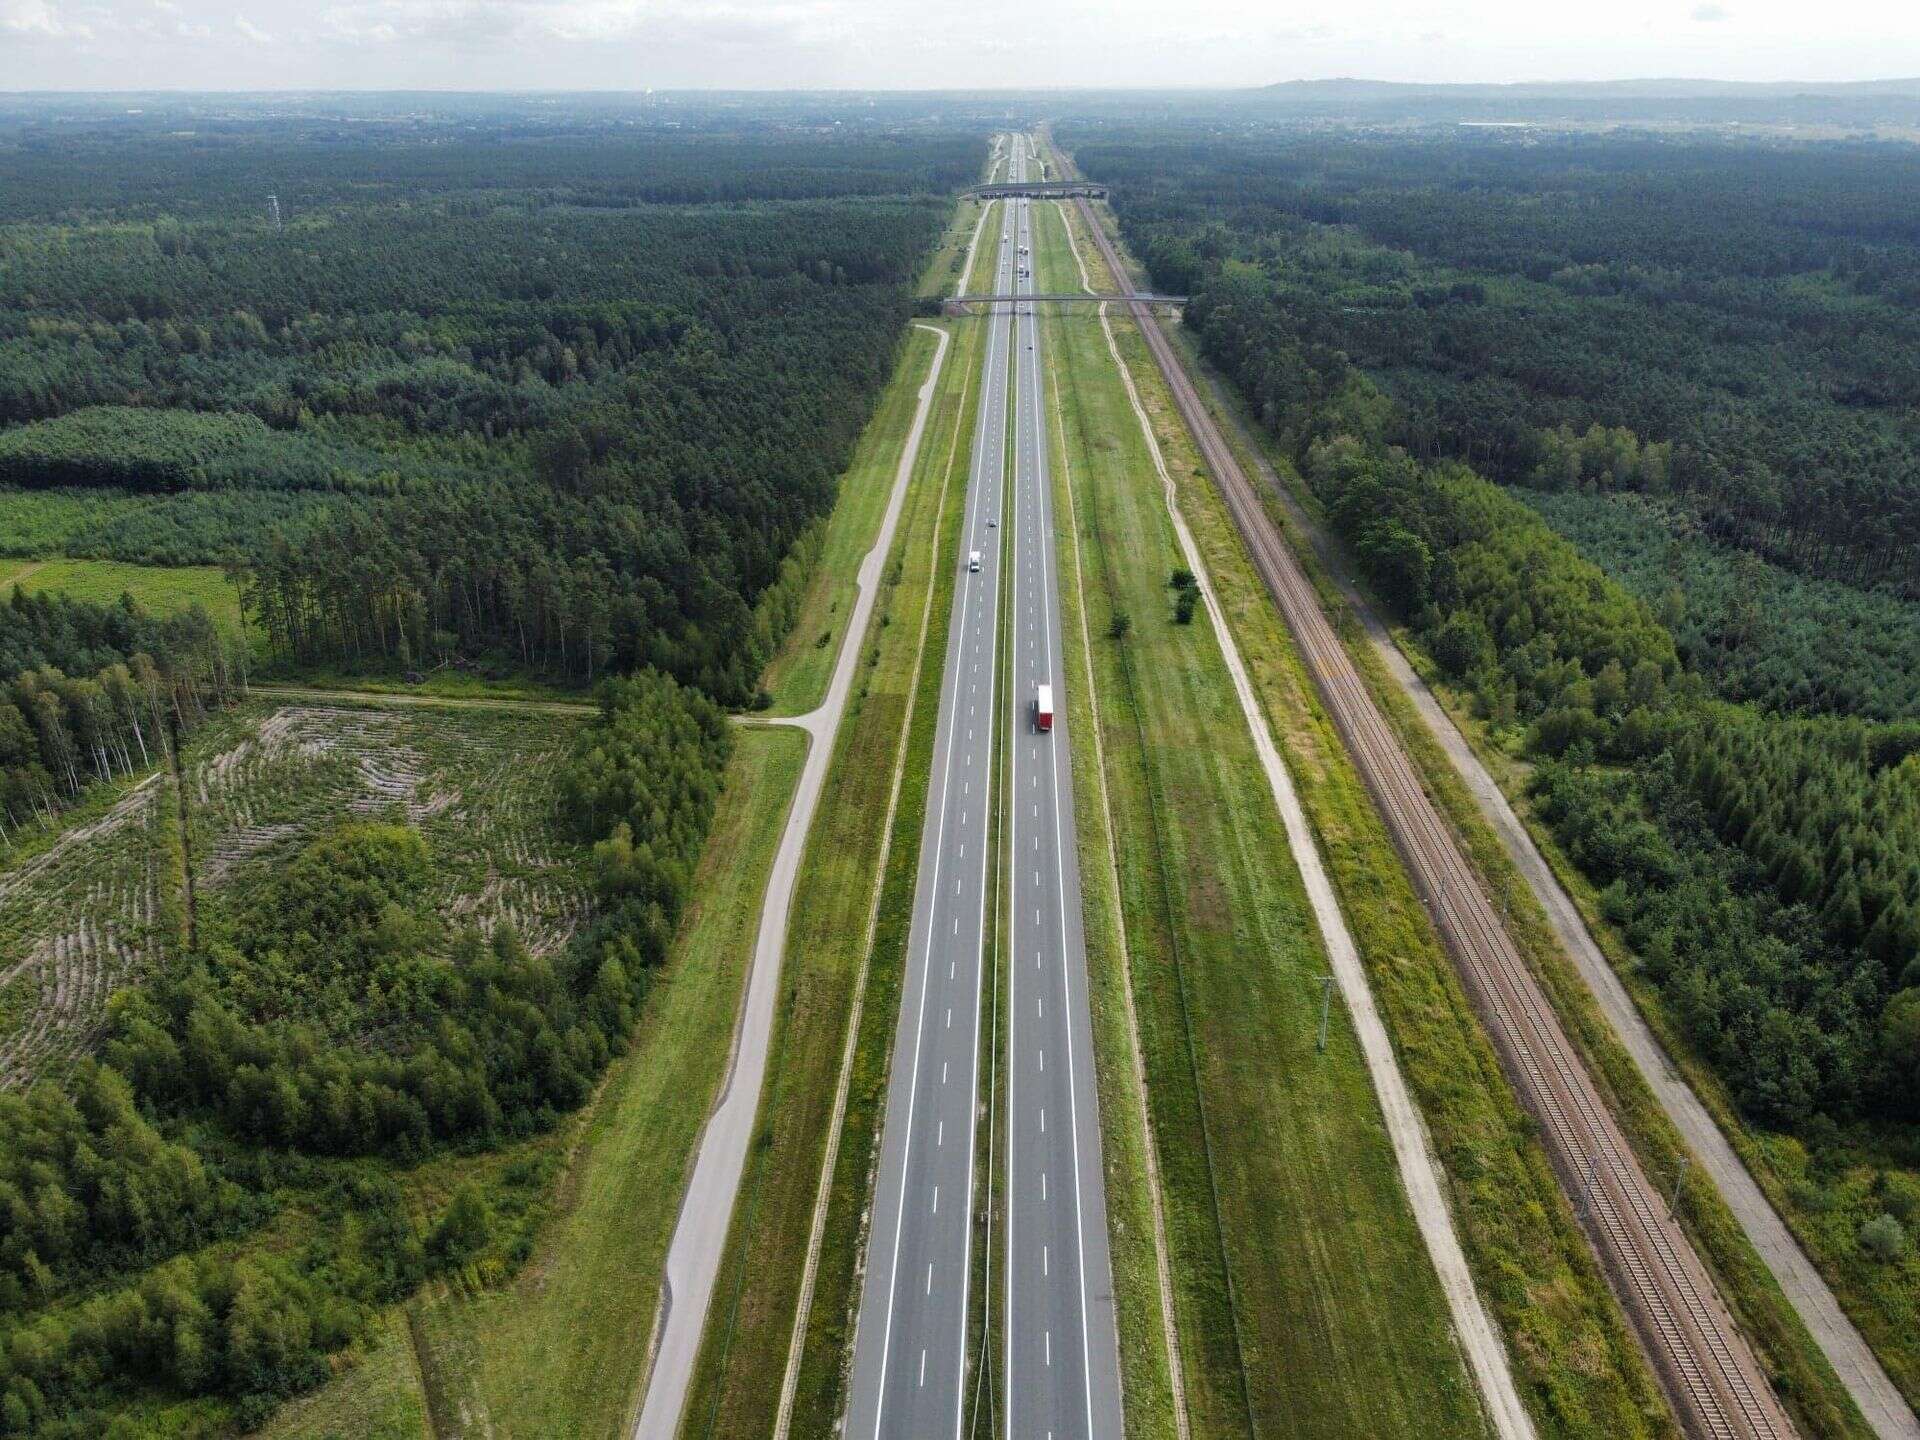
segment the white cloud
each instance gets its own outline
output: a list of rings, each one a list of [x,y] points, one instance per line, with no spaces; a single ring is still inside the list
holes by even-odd
[[[1731,12],[1727,7],[1712,0],[1706,0],[1706,2],[1695,5],[1690,13],[1693,20],[1697,22],[1710,23],[1725,21],[1731,18]]]
[[[0,33],[54,39],[68,38],[87,39],[93,34],[87,25],[63,19],[46,0],[0,0]]]
[[[243,14],[235,14],[234,21],[236,30],[245,38],[257,44],[273,44],[273,36],[256,26]]]
[[[608,42],[643,38],[656,45],[806,45],[840,33],[840,0],[776,0],[772,3],[703,4],[698,0],[349,0],[321,11],[320,24],[326,37],[346,44],[387,44],[395,42],[441,42],[468,48],[514,41]]]

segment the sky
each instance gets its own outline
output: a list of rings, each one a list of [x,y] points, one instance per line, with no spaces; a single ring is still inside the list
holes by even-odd
[[[1823,81],[1920,75],[1920,7],[1904,0],[1474,0],[848,0],[0,0],[0,90],[85,89],[897,89],[1001,87],[1236,86],[1339,76],[1431,82],[1689,77]]]

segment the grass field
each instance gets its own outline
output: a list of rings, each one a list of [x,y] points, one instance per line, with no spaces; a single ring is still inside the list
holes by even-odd
[[[351,1376],[350,1383],[333,1383],[290,1402],[258,1433],[261,1440],[395,1440],[431,1440],[432,1435],[406,1317],[397,1310],[382,1317],[369,1335],[342,1358],[343,1373]]]
[[[58,557],[45,559],[0,559],[0,594],[10,593],[16,584],[29,593],[55,592],[99,604],[112,604],[128,593],[147,610],[159,614],[175,613],[199,603],[213,619],[237,634],[242,624],[237,592],[219,566],[168,567]]]
[[[976,201],[958,205],[937,249],[922,274],[915,293],[923,297],[941,296],[953,293],[959,283],[968,247],[979,221],[981,207]]]
[[[1174,624],[1168,575],[1180,562],[1158,480],[1095,315],[1072,313],[1049,320],[1050,359],[1060,374],[1065,449],[1071,466],[1111,801],[1120,847],[1120,888],[1155,1131],[1159,1135],[1188,1403],[1196,1434],[1465,1435],[1481,1430],[1477,1398],[1452,1340],[1445,1305],[1405,1201],[1365,1069],[1350,1031],[1338,1026],[1324,1055],[1314,1051],[1321,977],[1328,969],[1285,835],[1209,628]],[[1041,232],[1040,288],[1079,284],[1056,211],[1046,209]],[[1115,612],[1132,620],[1123,640],[1110,633]]]
[[[770,715],[794,715],[820,705],[844,639],[857,594],[857,570],[879,531],[921,387],[926,380],[938,342],[932,330],[918,324],[909,327],[898,364],[860,441],[849,469],[842,475],[836,504],[827,520],[816,574],[807,591],[790,641],[768,665],[761,682],[773,698]]]

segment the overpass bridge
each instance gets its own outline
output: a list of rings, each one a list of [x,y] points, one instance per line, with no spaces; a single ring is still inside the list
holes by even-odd
[[[1017,302],[1146,304],[1153,305],[1182,306],[1187,303],[1188,296],[1137,291],[1124,293],[1102,294],[1084,292],[967,294],[952,297],[945,302],[950,314],[963,311],[972,306],[995,306]]]
[[[1106,186],[1081,180],[1008,182],[977,185],[962,192],[963,197],[987,201],[1010,198],[1055,199],[1077,197],[1104,198],[1108,192]]]

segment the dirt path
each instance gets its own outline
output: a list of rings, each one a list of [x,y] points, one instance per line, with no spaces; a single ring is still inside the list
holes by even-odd
[[[1231,428],[1298,533],[1306,535],[1391,676],[1411,701],[1543,907],[1559,939],[1661,1105],[1715,1185],[1870,1424],[1888,1440],[1920,1440],[1920,1421],[1840,1306],[1835,1295],[1779,1217],[1718,1126],[1646,1024],[1616,972],[1595,943],[1578,910],[1499,787],[1355,585],[1342,557],[1274,470],[1212,374],[1205,375],[1211,409]]]
[[[678,1429],[753,1130],[765,1073],[791,904],[805,846],[865,639],[881,578],[948,347],[948,332],[936,330],[940,340],[910,428],[878,536],[860,566],[857,599],[823,704],[807,714],[780,721],[808,732],[808,751],[764,897],[753,959],[723,1091],[702,1135],[668,1251],[653,1356],[634,1433],[638,1440],[672,1440]]]
[[[10,593],[13,587],[26,580],[43,568],[49,561],[42,559],[29,561],[19,569],[0,575],[0,586]]]
[[[382,706],[462,709],[517,710],[522,712],[587,716],[598,713],[599,707],[590,701],[539,700],[510,697],[450,697],[431,694],[273,684],[255,684],[250,687],[251,694],[269,698],[324,703]]]

